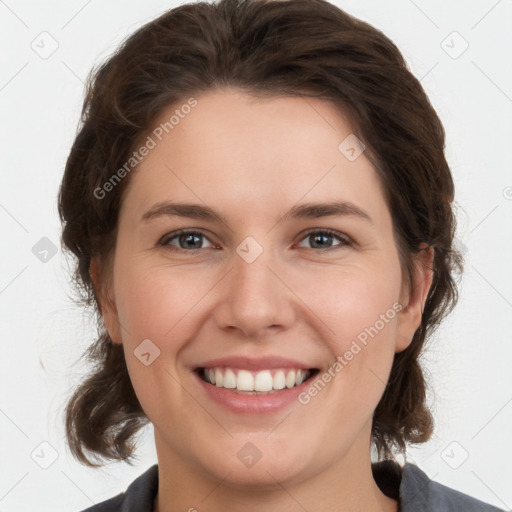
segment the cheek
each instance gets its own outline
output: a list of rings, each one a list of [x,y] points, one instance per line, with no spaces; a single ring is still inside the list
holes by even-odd
[[[119,278],[115,284],[116,288],[116,301],[119,317],[126,329],[128,337],[127,341],[135,342],[134,337],[151,338],[162,340],[174,330],[181,329],[183,321],[190,315],[211,286],[204,276],[186,269],[174,269],[164,265],[152,266],[145,265],[141,261],[140,264],[119,264]]]
[[[390,331],[389,327],[396,322],[400,284],[399,266],[389,265],[385,270],[381,267],[356,267],[337,269],[333,269],[321,279],[308,279],[307,284],[302,286],[302,295],[325,325],[327,330],[331,333],[330,339],[335,341],[341,350],[346,347],[347,342],[358,337],[364,340],[364,333],[375,324],[379,331]],[[325,283],[322,287],[317,283]]]
[[[393,318],[382,325],[381,316],[392,313],[399,293],[400,277],[399,267],[388,260],[387,265],[350,265],[319,268],[315,271],[301,272],[286,272],[286,280],[307,308],[298,305],[299,316],[295,319],[297,323],[311,322],[324,324],[326,339],[331,340],[333,350],[337,355],[348,349],[352,340],[358,339],[364,342],[365,337],[371,336],[367,331],[376,325],[379,331],[388,331]],[[212,306],[216,303],[214,285],[219,279],[219,273],[201,272],[192,266],[175,268],[168,264],[149,265],[144,260],[134,261],[119,259],[115,278],[116,302],[120,320],[124,328],[124,340],[135,343],[147,338],[164,341],[171,332],[185,334],[184,329],[199,314],[204,314],[203,309],[208,302]],[[287,297],[282,300],[294,300]]]
[[[333,273],[328,280],[329,284],[320,291],[312,286],[304,293],[310,297],[310,303],[314,305],[314,310],[324,325],[324,340],[328,344],[333,357],[330,376],[323,374],[326,380],[331,379],[334,384],[333,390],[339,396],[336,400],[344,403],[355,415],[357,410],[363,415],[374,409],[384,390],[390,371],[395,351],[396,326],[401,306],[397,301],[400,288],[400,267],[389,262],[386,268],[378,267],[352,268]],[[333,363],[337,357],[339,363]]]
[[[194,307],[209,288],[207,282],[191,272],[184,270],[171,269],[167,266],[161,265],[151,266],[143,262],[127,261],[119,261],[118,272],[115,277],[116,301],[119,317],[123,327],[123,344],[128,371],[136,394],[146,414],[153,423],[162,425],[166,424],[176,433],[182,428],[179,411],[185,411],[190,405],[181,394],[181,388],[175,381],[180,378],[180,369],[178,365],[179,353],[187,339],[192,336],[194,324],[197,320]],[[147,367],[134,353],[145,339],[151,340],[161,352]],[[151,360],[155,354],[153,346],[146,342]],[[163,409],[162,403],[167,404]]]

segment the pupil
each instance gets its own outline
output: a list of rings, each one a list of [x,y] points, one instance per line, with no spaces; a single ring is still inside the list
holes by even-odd
[[[313,239],[316,240],[321,239],[325,242],[332,236],[330,235],[312,235]],[[320,247],[330,246],[332,244],[325,243],[327,244],[320,244]],[[316,241],[315,243],[312,245],[315,245]]]
[[[181,242],[183,242],[183,245],[190,247],[190,245],[188,245],[188,242],[191,242],[193,248],[200,248],[201,244],[201,240],[199,236],[192,234],[183,234],[185,235],[181,235]],[[195,238],[195,243],[191,240]]]

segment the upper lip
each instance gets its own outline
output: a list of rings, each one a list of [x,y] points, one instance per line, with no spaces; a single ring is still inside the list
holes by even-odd
[[[268,369],[291,368],[308,370],[314,367],[299,361],[279,356],[271,356],[255,358],[236,356],[219,358],[203,362],[197,365],[197,368],[206,368],[221,367],[223,366],[248,370],[252,371],[256,371]]]

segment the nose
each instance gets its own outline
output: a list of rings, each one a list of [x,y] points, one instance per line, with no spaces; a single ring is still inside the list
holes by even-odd
[[[250,262],[236,253],[233,254],[233,267],[224,280],[223,291],[214,313],[217,324],[221,329],[241,332],[244,336],[256,339],[275,334],[278,330],[286,330],[292,326],[295,318],[295,310],[293,301],[294,295],[286,283],[278,264],[271,256],[271,250],[264,250],[256,260]]]

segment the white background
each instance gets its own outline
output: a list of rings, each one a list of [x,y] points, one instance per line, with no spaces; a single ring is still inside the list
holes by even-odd
[[[129,33],[179,2],[166,1],[30,1],[0,0],[0,40],[3,50],[0,70],[1,154],[0,223],[3,231],[0,274],[1,339],[0,436],[0,512],[77,511],[118,494],[156,460],[151,426],[142,431],[138,465],[110,464],[98,470],[86,468],[72,458],[64,443],[63,410],[65,399],[85,369],[76,361],[96,334],[90,318],[74,305],[68,277],[69,265],[60,250],[60,226],[57,213],[57,194],[65,161],[76,132],[83,96],[83,83],[91,67],[105,59]],[[447,155],[455,180],[460,244],[466,248],[466,266],[459,303],[426,352],[425,362],[432,384],[436,432],[432,441],[410,452],[410,458],[433,479],[502,508],[512,508],[511,468],[512,380],[512,337],[509,330],[512,313],[512,35],[512,2],[508,0],[457,1],[395,0],[386,2],[346,0],[332,2],[380,29],[396,43],[425,88],[447,131]],[[45,236],[58,248],[57,254],[42,263],[31,249]],[[44,37],[46,49],[58,43],[56,51],[44,60],[31,48]],[[58,457],[46,470],[39,465],[51,462],[53,453]],[[464,48],[466,40],[470,47],[457,58],[453,58]]]

